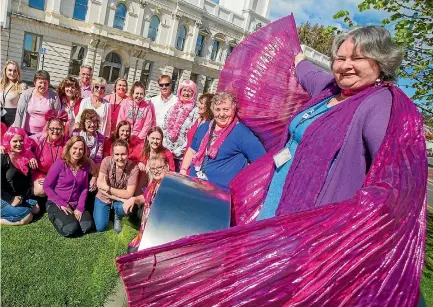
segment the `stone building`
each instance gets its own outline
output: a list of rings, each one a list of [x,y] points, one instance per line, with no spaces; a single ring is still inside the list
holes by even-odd
[[[119,77],[126,77],[129,83],[139,79],[147,85],[149,97],[158,93],[157,79],[160,74],[168,74],[172,76],[175,88],[182,80],[191,79],[197,83],[199,92],[214,92],[217,86],[219,74],[226,59],[238,43],[247,35],[262,25],[269,23],[270,0],[223,0],[217,1],[201,0],[30,0],[2,0],[1,27],[1,63],[10,58],[22,64],[23,80],[30,81],[35,71],[43,68],[51,74],[53,87],[69,74],[77,77],[80,65],[88,64],[94,67],[94,76],[102,76],[111,84]]]

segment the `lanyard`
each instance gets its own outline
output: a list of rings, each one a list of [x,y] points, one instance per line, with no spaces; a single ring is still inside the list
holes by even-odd
[[[119,181],[117,181],[116,163],[115,162],[113,158],[112,169],[111,168],[112,173],[112,177],[114,180],[114,182],[112,186],[115,188],[122,189],[122,184],[125,178],[126,174],[125,172],[127,167],[128,167],[128,162],[126,162],[125,166],[122,171]]]
[[[143,103],[141,101],[140,103],[137,107],[137,111],[135,113],[135,104],[132,100],[133,107],[132,112],[132,129],[134,128],[136,121],[138,118],[141,104]]]
[[[52,149],[52,146],[50,146],[50,153],[52,160],[53,164],[56,160],[57,161],[59,151],[59,147],[61,146],[57,146],[55,158],[54,157]],[[38,159],[39,161],[42,154],[45,147],[45,145],[47,142],[48,137],[44,139],[43,144],[38,157]]]
[[[7,91],[3,91],[3,100],[1,105],[3,109],[5,107],[6,99],[7,96],[13,86],[14,85],[10,86],[8,90]]]
[[[114,110],[112,111],[116,112],[117,108],[119,108],[120,107],[122,102],[124,99],[124,98],[121,99],[119,103],[120,104],[116,104],[117,100],[117,96],[118,95],[114,94],[114,99],[115,97],[113,108]]]
[[[214,131],[216,126],[216,122],[214,121],[211,127],[209,135],[208,142],[206,147],[206,151],[204,160],[201,166],[200,170],[204,170],[204,169],[208,163],[209,162],[209,158],[208,154],[207,154],[211,145],[211,143]]]

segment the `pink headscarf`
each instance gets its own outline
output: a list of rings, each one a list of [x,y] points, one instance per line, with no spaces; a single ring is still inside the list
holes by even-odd
[[[181,100],[182,102],[181,96],[181,92],[184,88],[189,89],[193,91],[193,95],[191,99],[188,101],[185,102],[195,102],[195,101],[197,94],[197,85],[191,80],[184,80],[179,86],[177,92],[177,96],[180,102]]]
[[[4,135],[2,139],[2,145],[5,149],[5,153],[9,154],[11,152],[11,148],[10,143],[12,139],[15,135],[19,135],[23,137],[23,148],[21,153],[17,155],[13,158],[11,156],[11,161],[17,169],[18,168],[23,174],[27,174],[29,169],[28,166],[29,160],[33,158],[33,155],[31,151],[32,141],[27,135],[25,131],[21,128],[17,127],[9,127],[9,128]]]

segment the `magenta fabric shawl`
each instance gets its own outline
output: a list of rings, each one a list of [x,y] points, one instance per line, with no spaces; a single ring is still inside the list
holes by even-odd
[[[277,217],[252,223],[261,205],[273,174],[272,153],[261,158],[242,171],[231,183],[234,210],[233,221],[236,226],[226,230],[194,236],[118,258],[118,268],[124,282],[130,306],[347,306],[417,306],[419,285],[423,265],[426,224],[426,208],[425,204],[427,169],[425,142],[422,119],[413,103],[397,88],[390,86],[393,99],[391,115],[386,135],[361,188],[351,200],[317,207],[299,205],[292,214],[282,210]],[[272,152],[281,148],[286,140],[287,122],[306,102],[306,95],[295,82],[293,71],[293,58],[297,51],[296,29],[292,16],[288,16],[251,35],[235,49],[221,75],[220,89],[233,89],[239,98],[240,117],[264,142],[266,148]],[[272,109],[277,108],[281,112],[272,114],[264,106],[266,103]],[[272,91],[286,84],[287,92]],[[246,65],[246,60],[254,63],[256,68]],[[266,88],[262,82],[276,82]]]

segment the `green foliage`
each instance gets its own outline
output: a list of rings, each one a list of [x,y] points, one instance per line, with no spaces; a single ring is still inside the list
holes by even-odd
[[[433,103],[433,92],[432,88],[433,80],[433,0],[364,0],[357,6],[360,12],[372,9],[377,10],[382,10],[390,13],[390,16],[381,21],[382,25],[388,25],[388,28],[393,27],[394,40],[400,45],[405,52],[404,62],[399,72],[399,77],[406,78],[414,81],[413,86],[416,91],[412,98],[415,100],[426,101],[426,106],[431,108]],[[339,11],[333,17],[337,19],[343,18],[344,22],[351,28],[357,25],[351,20],[349,11]],[[326,32],[336,31],[336,27],[329,27]]]
[[[318,51],[323,54],[330,56],[331,49],[334,36],[333,32],[328,32],[324,26],[316,24],[312,27],[308,21],[304,24],[298,26],[297,30],[300,43],[308,46]]]
[[[71,306],[84,307],[103,306],[108,295],[112,292],[119,277],[115,262],[115,258],[125,253],[128,243],[136,232],[127,221],[127,219],[123,219],[123,231],[118,235],[111,229],[105,232],[88,234],[80,238],[64,238],[58,235],[45,215],[42,219],[25,226],[1,226],[1,306],[27,306]]]

